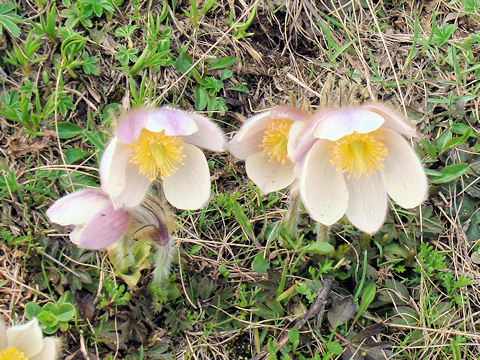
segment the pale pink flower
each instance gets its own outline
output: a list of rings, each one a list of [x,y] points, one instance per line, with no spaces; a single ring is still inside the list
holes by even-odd
[[[306,120],[305,114],[300,110],[293,107],[279,106],[254,116],[246,121],[234,137],[227,145],[227,150],[236,157],[245,161],[247,175],[258,187],[263,194],[282,189],[292,184],[295,179],[294,169],[296,164],[288,157],[287,148],[289,138],[296,135],[294,124],[303,124]]]
[[[174,206],[180,209],[194,210],[203,207],[209,199],[211,190],[209,168],[204,154],[198,147],[214,151],[223,151],[225,142],[224,136],[220,128],[210,120],[202,116],[170,108],[163,108],[154,110],[141,109],[128,113],[121,119],[115,136],[106,149],[102,157],[100,167],[101,188],[111,197],[117,207],[134,207],[143,200],[152,182],[157,178],[161,178],[163,191],[167,200]]]
[[[116,209],[113,203],[107,195],[98,189],[84,189],[72,193],[59,199],[47,210],[46,214],[52,222],[64,226],[73,225],[74,229],[70,234],[70,240],[80,247],[88,249],[102,249],[107,247],[123,237],[126,233],[130,222],[130,215],[129,211],[122,209]]]
[[[0,321],[0,359],[18,359],[41,360],[54,360],[58,358],[58,351],[59,343],[58,339],[51,337],[43,338],[42,331],[36,318],[25,324],[14,326],[7,329],[3,321]]]
[[[427,179],[421,163],[411,146],[402,135],[416,137],[416,129],[400,114],[385,104],[366,104],[361,106],[348,107],[339,109],[328,109],[315,113],[296,139],[295,144],[289,147],[289,155],[300,167],[299,184],[302,201],[313,219],[325,225],[332,225],[346,214],[351,223],[364,232],[375,233],[382,225],[385,219],[387,208],[387,193],[396,203],[405,208],[417,207],[427,197]]]

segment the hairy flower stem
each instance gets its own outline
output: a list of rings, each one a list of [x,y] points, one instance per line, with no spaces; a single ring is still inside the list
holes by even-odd
[[[317,226],[316,230],[317,234],[317,241],[320,242],[328,242],[329,234],[329,227],[320,223],[321,222],[317,222]]]
[[[286,214],[281,222],[281,229],[282,235],[286,235],[291,239],[296,240],[297,239],[299,215],[300,209],[300,197],[298,191],[291,192],[290,201]]]

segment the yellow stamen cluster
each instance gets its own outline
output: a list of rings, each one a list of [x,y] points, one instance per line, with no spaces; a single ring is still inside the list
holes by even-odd
[[[377,130],[366,134],[360,134],[355,132],[329,144],[330,148],[329,152],[332,158],[329,162],[333,165],[337,164],[337,170],[347,174],[349,180],[352,175],[358,180],[364,173],[368,178],[370,174],[376,174],[383,166],[383,162],[388,153],[381,130]]]
[[[186,156],[183,154],[184,144],[182,139],[178,137],[165,135],[165,131],[155,132],[151,132],[143,128],[136,142],[128,145],[133,151],[129,159],[139,167],[140,172],[152,181],[160,175],[163,178],[173,175],[177,170],[179,164],[183,164],[183,160]]]
[[[11,347],[6,349],[0,350],[0,360],[28,360],[21,351],[14,347]]]
[[[283,119],[275,119],[268,125],[267,129],[264,133],[263,137],[262,142],[259,146],[262,150],[262,154],[269,157],[269,161],[277,161],[283,164],[288,160],[287,150],[288,136],[290,129],[291,125],[293,124],[293,120]]]

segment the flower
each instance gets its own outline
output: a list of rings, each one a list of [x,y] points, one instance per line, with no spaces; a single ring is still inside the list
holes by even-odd
[[[70,225],[74,225],[74,229],[70,234],[70,239],[80,247],[88,249],[101,249],[107,247],[124,236],[128,228],[130,221],[130,215],[129,211],[122,209],[115,209],[114,204],[106,194],[99,189],[84,189],[72,193],[59,199],[47,210],[46,214],[51,221],[63,226]]]
[[[58,354],[57,348],[58,344],[58,340],[52,337],[43,338],[42,332],[37,319],[35,318],[25,324],[14,326],[7,329],[4,323],[0,320],[0,360],[52,360],[57,358]]]
[[[288,186],[295,180],[294,169],[295,165],[288,155],[287,150],[289,138],[296,135],[294,124],[306,122],[306,116],[302,111],[293,107],[279,106],[252,117],[244,123],[242,127],[227,145],[227,149],[236,157],[245,161],[246,171],[249,178],[258,186],[262,193],[267,193],[279,190]]]
[[[120,122],[115,136],[106,149],[101,159],[100,174],[102,189],[110,196],[117,207],[134,207],[143,200],[152,182],[158,177],[162,178],[163,191],[167,200],[174,206],[180,209],[194,210],[203,207],[210,197],[210,178],[208,164],[204,154],[198,147],[214,151],[223,151],[225,143],[224,135],[220,128],[210,120],[199,115],[170,108],[162,108],[154,110],[141,109],[126,114]]]
[[[289,155],[300,167],[299,184],[302,201],[313,219],[325,225],[331,225],[337,221],[345,214],[352,224],[367,233],[374,233],[379,230],[385,219],[387,208],[387,193],[396,203],[405,208],[417,207],[427,196],[427,179],[423,168],[419,159],[410,145],[402,135],[416,137],[416,131],[401,114],[384,104],[363,104],[365,105],[336,109],[332,108],[317,112],[303,128],[294,145],[289,146]]]

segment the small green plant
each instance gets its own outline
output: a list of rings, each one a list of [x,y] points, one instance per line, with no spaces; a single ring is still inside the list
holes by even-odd
[[[96,308],[101,309],[113,306],[119,306],[127,304],[130,299],[130,294],[126,290],[125,285],[121,284],[122,285],[117,285],[112,281],[108,279],[104,279],[103,284],[102,291],[99,297],[100,301]]]
[[[16,46],[14,46],[13,51],[7,51],[7,57],[4,57],[5,62],[9,63],[15,66],[20,68],[22,72],[26,75],[30,75],[32,65],[41,61],[46,57],[44,56],[38,56],[37,51],[41,45],[43,40],[41,37],[35,37],[32,30],[28,35],[25,41],[23,50]]]
[[[73,295],[67,290],[56,303],[49,302],[42,306],[41,306],[35,302],[30,302],[25,305],[25,312],[26,316],[30,321],[35,316],[43,327],[43,332],[47,334],[53,334],[59,329],[64,332],[68,330],[69,322],[75,318],[76,314],[76,310],[73,304]]]
[[[23,19],[15,13],[16,6],[15,3],[8,1],[8,2],[0,4],[0,34],[1,36],[4,30],[10,33],[12,36],[17,37],[20,35],[20,29],[17,25],[17,23],[22,23]]]

